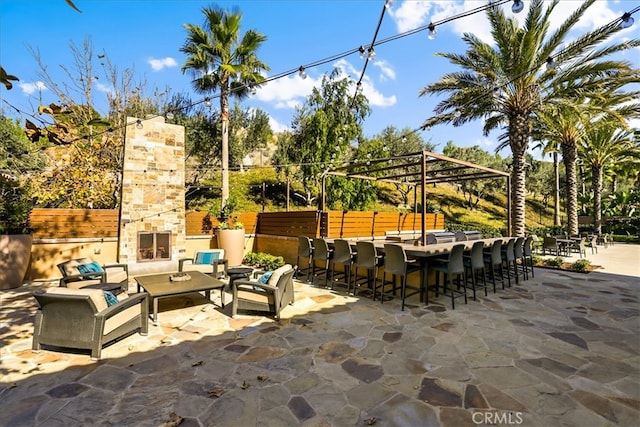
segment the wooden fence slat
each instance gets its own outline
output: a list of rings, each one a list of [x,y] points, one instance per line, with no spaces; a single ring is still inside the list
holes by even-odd
[[[341,237],[384,236],[387,231],[421,230],[421,214],[385,212],[297,211],[294,212],[241,213],[238,218],[244,225],[246,234],[264,234],[294,237],[302,235],[311,237],[326,236],[332,238]],[[31,216],[31,223],[35,238],[105,237],[118,237],[118,210],[64,209],[33,209]],[[210,216],[205,212],[190,211],[185,213],[186,235],[212,235],[219,223],[217,219]],[[444,214],[427,214],[426,219],[427,229],[444,229]]]

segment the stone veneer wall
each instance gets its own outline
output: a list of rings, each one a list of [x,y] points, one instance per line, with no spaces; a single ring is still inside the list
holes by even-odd
[[[129,264],[130,273],[164,271],[177,271],[178,259],[185,256],[186,245],[185,208],[185,158],[184,127],[165,123],[163,116],[141,120],[142,128],[137,123],[138,118],[128,117],[127,122],[124,158],[120,224],[119,255],[119,262]],[[137,262],[137,236],[139,231],[168,231],[172,232],[171,245],[171,261],[161,261]]]

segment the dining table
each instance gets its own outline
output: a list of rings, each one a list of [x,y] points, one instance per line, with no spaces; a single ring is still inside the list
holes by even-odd
[[[475,242],[480,241],[484,243],[485,248],[490,248],[495,241],[501,241],[503,244],[508,242],[513,237],[500,237],[496,238],[485,238],[481,239],[422,245],[417,245],[409,243],[400,243],[393,241],[382,239],[373,239],[369,238],[363,239],[346,239],[355,250],[357,241],[362,240],[372,241],[379,254],[384,254],[384,244],[395,244],[401,246],[405,251],[408,258],[414,258],[419,262],[421,267],[420,292],[421,296],[429,289],[428,285],[429,273],[429,260],[434,258],[442,258],[447,257],[455,245],[462,244],[465,246],[465,252],[470,250]],[[331,248],[335,239],[326,238],[327,243]]]

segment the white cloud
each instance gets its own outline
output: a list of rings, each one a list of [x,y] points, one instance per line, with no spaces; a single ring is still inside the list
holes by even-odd
[[[310,74],[310,70],[307,70],[308,77],[304,79],[297,74],[274,80],[257,89],[256,94],[253,98],[263,102],[273,103],[276,108],[283,109],[290,109],[294,108],[302,102],[304,98],[310,94],[314,86],[320,85],[321,79],[314,79]]]
[[[372,63],[372,65],[380,69],[381,72],[380,77],[380,81],[392,80],[396,80],[396,75],[395,71],[391,65],[387,61],[383,60],[377,60]]]
[[[395,95],[387,97],[377,90],[373,82],[369,76],[365,74],[361,82],[362,92],[367,98],[371,106],[384,107],[392,106],[396,104],[397,100]],[[343,75],[355,78],[360,76],[360,71],[355,69],[352,64],[344,59],[340,59],[333,65],[340,70]]]
[[[20,83],[19,86],[25,94],[30,95],[37,91],[44,91],[48,90],[48,89],[44,83],[40,81],[36,81],[38,82],[28,83]]]
[[[172,68],[178,65],[175,59],[171,57],[167,57],[162,59],[149,58],[148,62],[150,65],[153,71],[160,71],[165,68]]]
[[[98,91],[109,94],[113,94],[114,93],[114,89],[113,88],[102,83],[99,82],[95,84]]]
[[[269,116],[269,122],[270,126],[274,133],[277,133],[286,131],[290,131],[291,129],[289,126],[281,123],[271,116]]]
[[[482,6],[486,3],[475,0],[452,0],[447,2],[430,0],[413,1],[405,0],[395,11],[390,13],[396,23],[397,31],[401,33],[455,16],[459,14]],[[585,33],[610,22],[621,16],[622,12],[613,10],[614,5],[625,6],[619,2],[597,1],[587,10],[579,22],[574,26],[573,30],[581,34]],[[466,32],[472,33],[480,39],[488,43],[493,42],[488,21],[486,17],[486,12],[482,11],[469,16],[464,17],[442,24],[442,28],[438,27],[437,31],[441,32],[445,29],[455,34],[461,35]],[[560,1],[555,8],[550,19],[551,26],[550,31],[556,30],[582,3],[577,1]],[[528,13],[529,2],[525,2],[525,8],[520,14],[510,14],[511,2],[501,6],[506,9],[507,14],[516,18],[521,26],[524,22]],[[550,4],[549,0],[544,1]]]

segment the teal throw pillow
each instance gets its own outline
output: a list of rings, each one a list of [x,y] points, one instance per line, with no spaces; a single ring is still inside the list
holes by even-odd
[[[112,292],[108,291],[104,291],[104,294],[107,305],[110,306],[117,304],[119,302],[117,298]]]
[[[95,272],[100,273],[104,272],[104,271],[98,262],[92,262],[91,263],[78,265],[77,267],[78,271],[82,274],[91,273]],[[100,278],[100,276],[89,276],[89,278],[94,279]]]
[[[217,252],[198,252],[196,255],[195,263],[198,264],[212,264],[214,260],[218,260],[220,252],[215,251]]]
[[[267,284],[269,280],[273,273],[273,271],[268,271],[260,276],[257,281],[259,283],[263,284]]]

